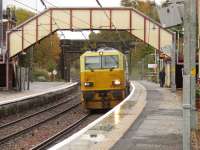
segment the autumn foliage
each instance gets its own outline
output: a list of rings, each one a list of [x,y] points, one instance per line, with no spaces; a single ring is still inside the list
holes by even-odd
[[[159,21],[158,16],[155,5],[152,1],[148,0],[144,1],[138,0],[121,0],[121,5],[125,7],[131,7],[136,9],[140,11],[146,15],[158,21],[158,19]]]

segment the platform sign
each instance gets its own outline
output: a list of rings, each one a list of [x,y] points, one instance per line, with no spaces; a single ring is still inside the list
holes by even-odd
[[[157,68],[157,64],[148,64],[148,68],[151,69],[156,69]]]

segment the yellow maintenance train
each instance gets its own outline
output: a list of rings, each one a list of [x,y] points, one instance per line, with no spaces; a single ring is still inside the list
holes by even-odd
[[[81,73],[80,75],[81,81],[82,101],[84,105],[85,108],[90,109],[109,109],[114,107],[115,106],[125,98],[128,93],[129,89],[128,74],[128,68],[127,64],[126,57],[124,54],[117,50],[112,48],[102,48],[97,51],[88,51],[83,54],[80,58],[80,69]]]

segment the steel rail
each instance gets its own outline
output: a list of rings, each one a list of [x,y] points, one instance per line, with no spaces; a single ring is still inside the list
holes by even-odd
[[[80,102],[76,104],[71,107],[66,109],[55,115],[43,120],[44,121],[40,121],[40,122],[30,126],[29,127],[17,132],[11,134],[6,136],[1,139],[0,140],[0,144],[2,144],[16,137],[24,134],[36,127],[42,125],[40,124],[44,124],[44,123],[56,118],[73,109],[77,107],[82,103]]]
[[[70,102],[75,98],[79,95],[77,95],[69,98],[68,98],[63,102],[58,103],[54,105],[42,110],[26,116],[10,122],[4,124],[0,126],[0,130],[6,127],[10,126],[26,119],[28,119],[37,115],[45,112],[60,106],[60,105],[65,104]]]
[[[44,141],[36,146],[30,149],[33,150],[42,150],[46,149],[51,145],[57,141],[65,135],[70,133],[71,132],[83,122],[91,115],[89,114],[86,115],[77,121],[61,131],[48,139]]]

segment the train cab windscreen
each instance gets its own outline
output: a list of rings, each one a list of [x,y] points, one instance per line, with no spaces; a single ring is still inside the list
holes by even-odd
[[[87,56],[85,59],[85,68],[86,70],[97,69],[105,69],[118,68],[119,66],[118,61],[119,63],[119,59],[117,55],[110,55],[108,56]]]

